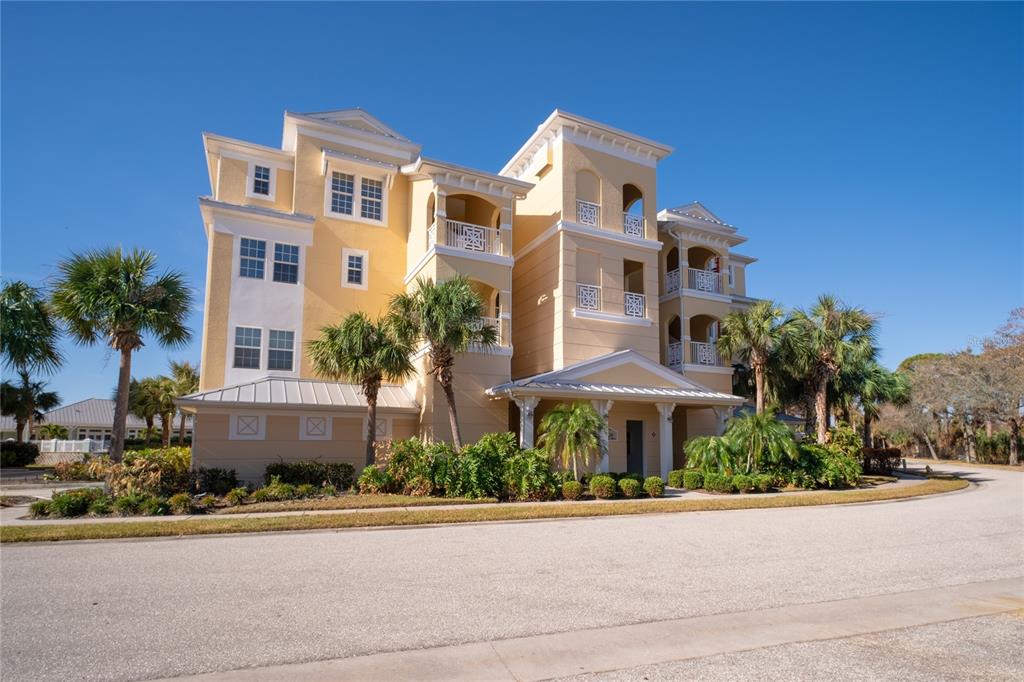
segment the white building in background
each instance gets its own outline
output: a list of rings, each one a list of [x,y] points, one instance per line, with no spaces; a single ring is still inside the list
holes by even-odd
[[[68,440],[92,439],[106,442],[111,440],[114,417],[115,401],[107,399],[91,398],[60,407],[45,413],[43,421],[33,425],[33,430],[44,424],[57,424],[65,427],[69,430]],[[127,418],[126,437],[132,439],[145,437],[146,424],[144,420],[129,414]],[[0,439],[12,439],[16,437],[14,418],[5,416],[0,419]],[[176,414],[172,427],[172,437],[177,436],[180,417]],[[186,422],[186,437],[192,437],[192,417],[188,416]],[[38,433],[32,433],[32,440],[37,439]],[[154,425],[159,429],[160,423],[158,419]]]

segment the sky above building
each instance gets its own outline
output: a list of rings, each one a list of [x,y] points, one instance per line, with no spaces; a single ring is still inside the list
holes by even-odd
[[[200,133],[206,131],[279,147],[283,113],[362,107],[422,146],[427,156],[496,172],[556,106],[673,146],[676,151],[659,165],[659,208],[698,200],[750,238],[736,250],[760,259],[748,269],[748,294],[804,307],[825,291],[879,315],[882,361],[892,368],[911,353],[959,349],[990,333],[1024,300],[1024,172],[1024,7],[1020,4],[378,4],[2,4],[2,191],[0,257],[2,276],[43,286],[52,281],[58,261],[72,252],[117,245],[153,249],[162,267],[183,271],[197,291],[191,344],[171,351],[150,343],[136,355],[136,376],[164,373],[169,359],[199,361],[206,250],[196,197],[210,193]],[[104,348],[81,348],[66,342],[67,364],[49,380],[65,401],[109,395],[116,381],[117,358]]]

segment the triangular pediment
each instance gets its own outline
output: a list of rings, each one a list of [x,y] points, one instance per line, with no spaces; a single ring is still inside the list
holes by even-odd
[[[696,201],[670,209],[671,212],[721,224],[728,224],[698,201]]]
[[[309,116],[332,124],[364,131],[394,139],[408,142],[408,139],[401,135],[378,119],[365,111],[357,108],[307,114]]]
[[[624,350],[594,358],[558,371],[551,372],[536,378],[537,381],[550,382],[558,382],[565,381],[653,388],[665,388],[691,390],[708,390],[704,387],[684,377],[678,373],[632,350]]]

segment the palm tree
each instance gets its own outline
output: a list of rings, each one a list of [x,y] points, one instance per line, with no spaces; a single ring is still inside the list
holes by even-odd
[[[176,383],[171,379],[162,375],[152,378],[154,395],[158,408],[157,414],[161,422],[161,429],[162,445],[167,448],[170,444],[170,438],[173,427],[173,419],[176,409],[175,401],[178,396]]]
[[[16,424],[16,440],[21,443],[25,440],[24,436],[25,424],[29,425],[28,436],[30,441],[32,433],[32,424],[39,422],[45,417],[44,412],[55,408],[60,405],[60,396],[55,392],[45,390],[46,383],[41,381],[32,381],[27,371],[21,370],[19,374],[21,380],[20,385],[5,381],[0,386],[0,412],[5,416],[13,416]]]
[[[362,312],[350,314],[337,325],[323,327],[318,338],[311,340],[306,348],[316,374],[335,380],[341,379],[360,384],[367,403],[367,434],[365,460],[367,465],[373,464],[376,439],[376,417],[378,393],[383,381],[398,383],[405,380],[415,371],[410,359],[412,349],[406,337],[400,333],[398,321],[390,316],[377,320],[372,320]]]
[[[194,393],[199,390],[200,377],[198,368],[187,361],[179,362],[172,361],[170,365],[171,375],[175,384],[175,393],[178,398]],[[181,411],[179,421],[178,445],[184,445],[186,426],[186,414]]]
[[[497,329],[483,323],[484,303],[473,289],[468,278],[460,275],[439,284],[420,278],[415,291],[394,296],[391,302],[391,310],[401,324],[401,334],[412,343],[422,341],[428,345],[431,362],[430,373],[435,375],[443,390],[447,403],[454,446],[457,452],[462,448],[453,383],[453,369],[456,355],[465,351],[473,344],[488,348],[496,344],[498,339]]]
[[[146,444],[149,445],[153,435],[155,419],[160,409],[160,403],[159,390],[152,378],[147,378],[140,380],[132,379],[129,384],[128,397],[128,410],[130,414],[146,422]],[[114,388],[113,398],[116,402],[118,389]]]
[[[601,434],[607,427],[606,423],[589,401],[577,401],[572,404],[560,403],[545,415],[541,422],[538,446],[545,450],[552,459],[560,458],[564,469],[571,464],[574,478],[579,479],[577,461],[581,459],[584,465],[589,466],[591,455],[603,455]]]
[[[63,440],[67,440],[69,437],[69,431],[67,427],[59,424],[48,423],[40,425],[37,430],[39,434],[40,439],[50,440],[54,439]]]
[[[152,334],[162,346],[173,348],[186,344],[192,335],[185,321],[192,305],[192,294],[182,274],[169,271],[156,275],[156,256],[152,253],[138,248],[124,255],[119,247],[73,255],[59,263],[60,274],[53,296],[54,309],[64,319],[72,336],[81,344],[92,345],[101,339],[121,354],[110,456],[118,460],[123,451],[131,370],[132,353],[142,347],[144,334]]]
[[[777,463],[784,459],[796,460],[799,455],[797,445],[792,434],[787,426],[777,420],[772,412],[760,413],[731,419],[723,439],[730,443],[734,452],[740,455],[746,454],[746,465],[745,469],[747,474],[755,473],[761,469],[764,462]]]
[[[737,463],[738,459],[733,443],[723,437],[713,436],[701,436],[690,440],[685,444],[686,466],[692,468],[707,472],[715,472],[730,475],[738,468]]]
[[[886,404],[890,404],[896,407],[902,407],[910,404],[910,383],[906,374],[898,371],[894,372],[888,370],[877,363],[872,362],[865,373],[859,396],[864,418],[863,441],[864,447],[872,447],[873,442],[871,424],[878,417],[881,407]]]
[[[771,300],[761,300],[745,310],[730,313],[724,319],[721,326],[721,334],[717,344],[719,351],[726,357],[737,356],[741,361],[750,366],[754,373],[756,390],[756,413],[761,415],[764,411],[766,390],[765,385],[766,369],[771,355],[783,340],[786,329],[783,310]]]
[[[835,379],[843,367],[851,363],[864,362],[875,357],[878,350],[874,347],[875,321],[873,317],[861,309],[846,306],[832,296],[822,295],[809,311],[797,310],[793,316],[791,329],[802,363],[809,370],[808,377],[813,381],[815,414],[817,425],[817,442],[822,445],[827,441],[828,418],[828,386],[830,381]]]

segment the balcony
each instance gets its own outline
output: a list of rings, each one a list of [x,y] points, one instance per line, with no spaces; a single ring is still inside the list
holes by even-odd
[[[577,200],[576,205],[576,218],[577,223],[595,228],[600,226],[600,204],[598,204],[582,200]]]
[[[676,269],[666,272],[664,279],[664,288],[666,294],[676,293],[679,291],[681,282],[680,271],[681,270]]]
[[[645,295],[631,292],[624,292],[624,312],[626,316],[640,318],[646,317],[646,308]]]
[[[625,235],[641,239],[645,237],[645,221],[643,216],[636,215],[627,213],[623,213],[623,232]]]
[[[670,342],[668,346],[667,359],[667,363],[670,368],[678,371],[682,371],[683,357],[683,348],[681,342],[675,341],[677,342]]]
[[[584,284],[577,284],[577,300],[576,307],[581,310],[599,311],[601,308],[601,289],[599,286]]]
[[[715,343],[707,342],[689,341],[690,353],[689,360],[690,364],[699,365],[721,367],[725,365],[719,354]]]
[[[724,294],[728,291],[725,285],[725,276],[723,273],[707,270],[687,268],[687,288],[693,290],[716,294]]]
[[[507,335],[505,332],[502,319],[489,317],[481,317],[477,323],[473,325],[475,329],[479,329],[484,326],[488,326],[495,329],[497,336],[497,346],[508,346],[508,340]]]

